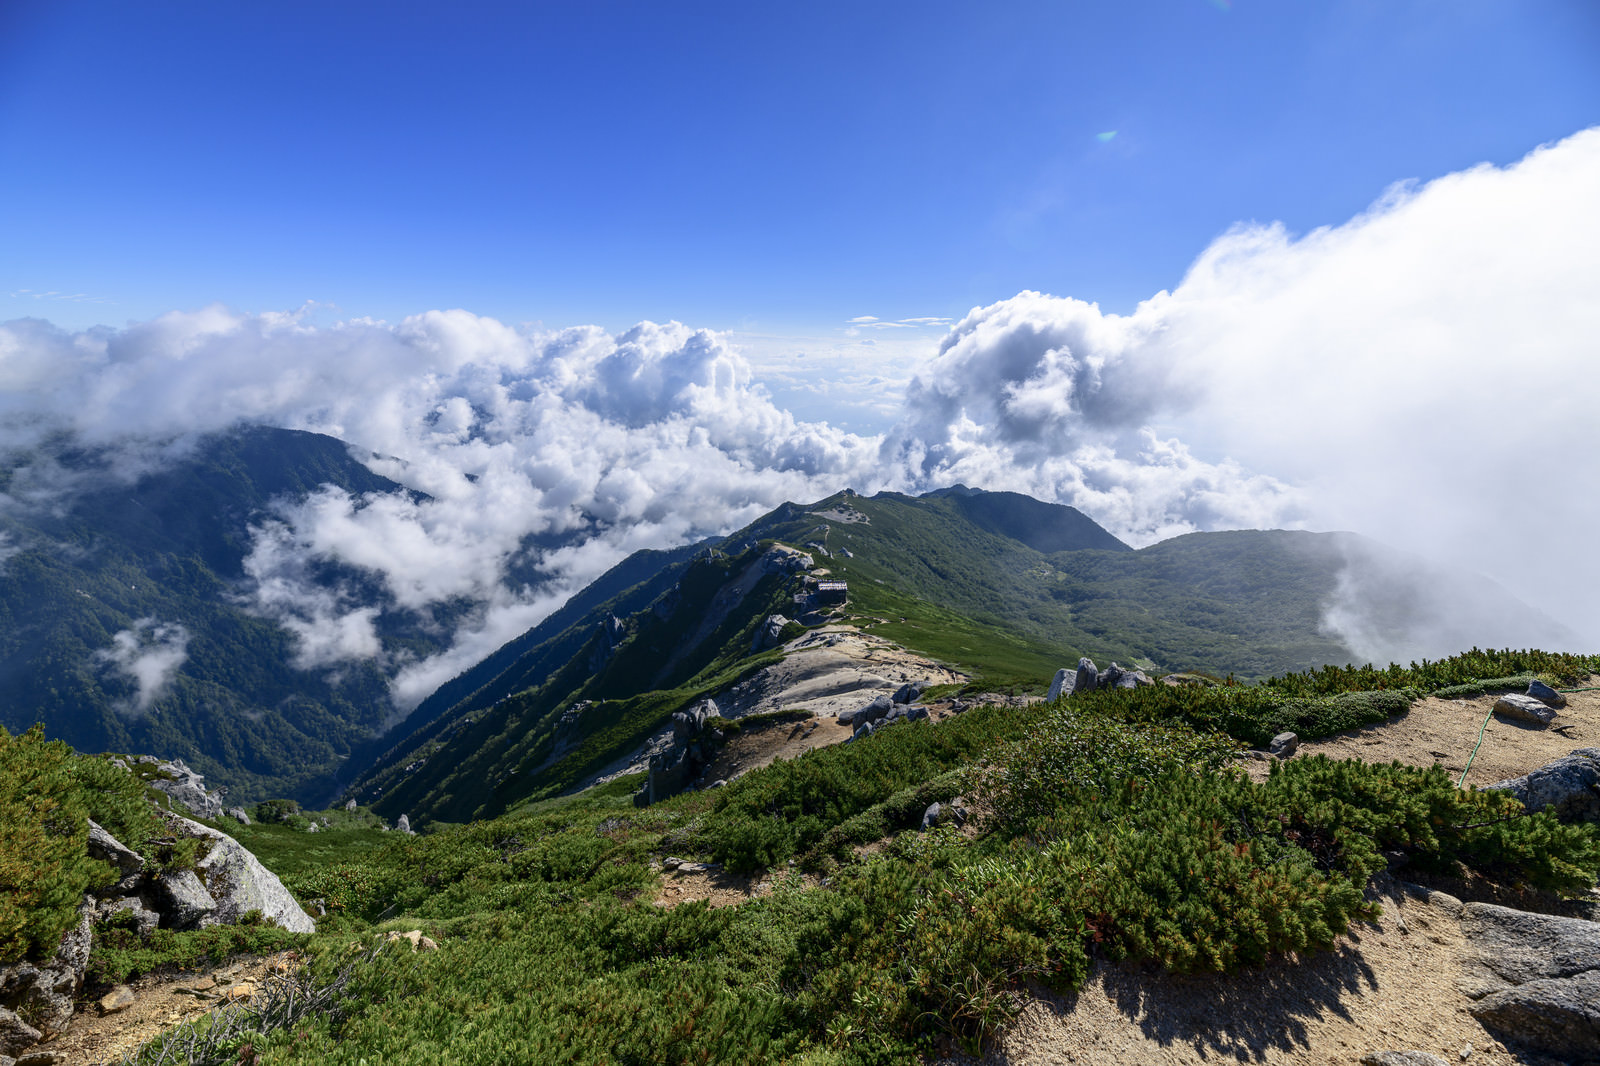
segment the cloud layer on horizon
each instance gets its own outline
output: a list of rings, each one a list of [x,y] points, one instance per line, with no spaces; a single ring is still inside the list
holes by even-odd
[[[431,497],[352,498],[333,488],[284,506],[258,524],[249,561],[254,606],[299,636],[303,669],[384,656],[371,608],[346,602],[311,577],[316,559],[357,567],[381,581],[395,609],[422,612],[455,597],[478,604],[449,652],[428,661],[390,662],[401,708],[549,613],[570,593],[636,548],[666,546],[739,527],[784,500],[810,500],[840,489],[917,491],[960,482],[1073,504],[1134,545],[1197,529],[1298,526],[1356,529],[1433,560],[1467,564],[1566,620],[1600,647],[1600,606],[1585,602],[1600,573],[1584,542],[1600,511],[1592,468],[1600,377],[1591,367],[1600,306],[1588,291],[1600,269],[1600,129],[1539,150],[1511,168],[1478,167],[1419,186],[1396,186],[1359,218],[1296,238],[1274,225],[1237,227],[1204,250],[1181,283],[1120,317],[1073,299],[1028,292],[973,311],[953,326],[910,383],[889,432],[865,437],[785,411],[723,334],[647,322],[616,336],[592,326],[549,332],[519,330],[464,311],[430,311],[393,324],[362,320],[315,328],[293,313],[243,314],[215,307],[74,335],[35,319],[0,324],[0,446],[23,447],[57,431],[120,447],[131,473],[207,432],[250,421],[328,433],[385,456],[373,469]],[[529,549],[537,536],[568,541],[556,549]]]

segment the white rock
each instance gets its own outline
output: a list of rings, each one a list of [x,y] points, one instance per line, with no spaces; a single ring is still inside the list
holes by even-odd
[[[265,868],[253,854],[227,835],[187,819],[177,819],[189,835],[213,840],[213,845],[209,854],[197,864],[197,871],[205,883],[207,892],[216,903],[216,910],[207,920],[207,924],[233,924],[249,911],[256,910],[290,932],[309,933],[315,930],[314,920],[302,909],[276,875]]]

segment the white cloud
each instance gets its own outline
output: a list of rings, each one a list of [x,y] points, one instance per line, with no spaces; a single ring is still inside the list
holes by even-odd
[[[1600,568],[1586,542],[1600,521],[1593,338],[1600,335],[1600,304],[1589,291],[1600,269],[1600,131],[1585,132],[1506,168],[1483,167],[1390,192],[1358,219],[1296,238],[1277,226],[1238,227],[1204,250],[1180,285],[1120,317],[1073,299],[1028,292],[969,312],[930,353],[917,333],[944,320],[855,318],[877,343],[848,335],[785,339],[644,323],[629,331],[516,329],[463,311],[431,311],[394,324],[360,320],[313,328],[300,313],[247,315],[212,306],[114,330],[66,333],[36,319],[0,324],[0,446],[67,430],[92,443],[116,443],[126,473],[149,467],[206,431],[253,421],[329,433],[384,456],[368,465],[428,497],[320,492],[260,522],[249,563],[253,605],[297,635],[305,669],[374,657],[391,669],[402,706],[552,610],[565,596],[638,547],[661,547],[737,527],[785,500],[808,500],[842,488],[919,490],[959,482],[1071,503],[1138,545],[1194,529],[1278,526],[1358,529],[1435,561],[1461,562],[1576,625],[1600,647]],[[420,663],[386,657],[379,636],[384,610],[426,618],[442,603],[471,605],[444,654]],[[382,608],[327,584],[325,564],[337,564],[383,591]],[[12,482],[42,498],[52,482],[44,473]],[[846,433],[841,424],[894,425],[883,437]]]
[[[127,717],[140,717],[148,712],[156,700],[163,695],[187,659],[188,630],[179,623],[160,623],[152,617],[137,620],[131,629],[121,630],[113,636],[111,647],[96,652],[96,660],[134,685],[135,692],[130,696],[113,704],[117,713]]]
[[[1600,646],[1600,565],[1587,543],[1600,520],[1600,487],[1591,458],[1600,451],[1600,375],[1595,372],[1594,338],[1600,335],[1600,302],[1592,298],[1600,254],[1600,131],[1591,129],[1505,168],[1481,166],[1422,185],[1400,185],[1351,222],[1294,238],[1279,226],[1241,226],[1206,248],[1177,289],[1154,296],[1129,316],[1105,315],[1092,304],[1029,293],[972,312],[947,335],[937,358],[909,386],[905,417],[886,443],[885,456],[910,483],[945,483],[978,475],[1037,486],[1039,494],[1080,505],[1119,533],[1141,542],[1186,525],[1213,529],[1254,513],[1258,523],[1356,529],[1431,559],[1458,563],[1496,578],[1518,595],[1579,626],[1585,638]],[[1146,505],[1141,512],[1114,507],[1125,493]]]

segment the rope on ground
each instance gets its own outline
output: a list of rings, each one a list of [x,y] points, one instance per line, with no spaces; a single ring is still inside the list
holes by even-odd
[[[1463,788],[1465,779],[1484,737],[1487,725],[1493,714],[1492,708],[1481,725],[1478,739],[1469,757],[1458,781],[1458,789]]]
[[[1464,781],[1475,757],[1483,741],[1487,725],[1493,714],[1492,708],[1480,728],[1479,737],[1458,780],[1458,789],[1464,787]],[[1591,691],[1600,691],[1600,685],[1591,687],[1558,689],[1557,691],[1564,693]]]

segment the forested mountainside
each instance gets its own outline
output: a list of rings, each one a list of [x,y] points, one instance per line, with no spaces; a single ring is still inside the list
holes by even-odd
[[[343,662],[337,670],[297,670],[295,637],[247,605],[244,563],[252,544],[251,526],[267,520],[276,501],[296,501],[328,484],[355,494],[403,491],[401,486],[368,470],[343,442],[323,435],[268,428],[249,428],[201,439],[181,459],[163,461],[137,476],[118,471],[118,453],[64,445],[5,456],[0,475],[0,723],[15,733],[42,722],[47,734],[84,751],[137,751],[184,759],[244,801],[275,795],[324,800],[343,760],[393,714],[386,675],[373,662]],[[441,647],[438,633],[390,619],[382,634],[389,643],[425,655]],[[358,572],[329,569],[322,577],[352,598],[381,603],[383,591]]]

